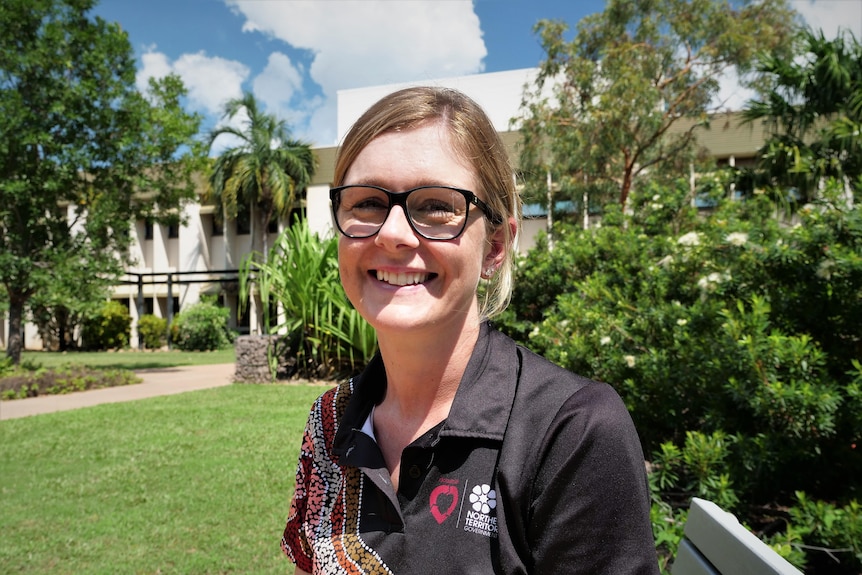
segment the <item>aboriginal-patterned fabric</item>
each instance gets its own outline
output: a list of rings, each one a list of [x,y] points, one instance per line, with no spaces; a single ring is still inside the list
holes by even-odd
[[[363,473],[356,467],[340,467],[331,457],[335,431],[353,391],[353,379],[323,394],[314,405],[304,434],[297,471],[296,487],[282,541],[282,548],[294,561],[299,568],[314,574],[388,574],[392,571],[385,565],[377,553],[364,542],[359,533],[360,497],[365,479]]]

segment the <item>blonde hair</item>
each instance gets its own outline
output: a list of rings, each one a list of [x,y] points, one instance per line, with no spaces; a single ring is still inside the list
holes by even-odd
[[[375,138],[384,133],[415,128],[425,123],[438,121],[447,128],[456,151],[472,166],[481,190],[472,190],[480,195],[494,212],[502,217],[505,242],[505,258],[496,272],[487,282],[480,303],[481,316],[488,319],[502,312],[509,303],[513,287],[514,254],[517,231],[513,233],[508,222],[513,217],[520,229],[521,203],[516,190],[514,176],[504,144],[484,111],[471,99],[457,90],[432,87],[412,87],[389,94],[374,104],[358,119],[345,136],[335,160],[334,186],[343,185],[346,173],[362,150]],[[485,219],[490,232],[495,226]]]

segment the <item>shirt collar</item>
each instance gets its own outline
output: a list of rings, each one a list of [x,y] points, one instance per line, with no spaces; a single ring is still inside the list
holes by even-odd
[[[457,391],[440,436],[477,438],[501,441],[504,436],[518,383],[520,368],[520,355],[514,342],[485,322],[481,326],[480,333]],[[333,444],[333,452],[337,455],[343,453],[351,443],[352,434],[361,431],[374,405],[383,400],[386,387],[386,376],[382,358],[378,352],[359,376],[354,379],[353,394],[350,398]]]
[[[520,365],[520,355],[514,342],[486,322],[481,325],[480,334],[460,384],[441,435],[502,440],[507,426],[519,379]]]

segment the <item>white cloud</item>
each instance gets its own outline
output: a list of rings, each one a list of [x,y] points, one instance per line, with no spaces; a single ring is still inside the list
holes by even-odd
[[[242,63],[217,57],[210,57],[201,52],[193,54],[183,54],[173,65],[175,71],[179,74],[189,91],[189,98],[195,107],[199,107],[208,112],[220,115],[224,112],[224,105],[229,99],[242,97],[242,84],[250,74],[249,68]]]
[[[792,0],[792,7],[801,14],[806,23],[815,30],[822,29],[826,38],[833,38],[837,36],[839,29],[850,30],[857,39],[862,38],[862,3],[858,0]]]
[[[152,49],[142,56],[142,65],[137,75],[136,82],[140,90],[145,88],[150,77],[160,78],[172,72],[179,75],[187,89],[190,109],[219,117],[224,113],[224,105],[227,100],[242,96],[242,84],[249,75],[249,69],[242,63],[221,58],[208,56],[202,52],[181,55],[175,62],[171,63],[165,54],[158,52]]]
[[[269,111],[286,120],[291,124],[295,124],[303,118],[304,114],[291,105],[295,95],[302,92],[303,84],[302,70],[294,66],[289,57],[279,52],[274,52],[269,56],[267,66],[252,82],[253,92],[258,99]]]
[[[297,0],[289,2],[244,2],[237,0],[226,0],[227,4],[246,19],[243,31],[264,33],[281,40],[296,48],[310,51],[313,55],[308,76],[322,89],[324,100],[319,100],[308,125],[319,135],[314,138],[319,143],[330,144],[318,130],[319,126],[334,126],[336,91],[342,89],[470,74],[483,71],[483,59],[487,53],[478,19],[470,0],[435,1],[431,0],[365,0],[361,1],[333,0],[322,2],[311,0]],[[312,103],[307,101],[303,107],[310,110]]]
[[[478,72],[482,70],[482,60],[487,53],[478,20],[470,0],[447,1],[419,0],[403,1],[381,0],[366,0],[359,2],[349,0],[273,2],[242,2],[227,0],[245,18],[244,31],[257,31],[269,34],[295,47],[312,51],[315,57],[310,70],[312,78],[329,94],[338,89]]]

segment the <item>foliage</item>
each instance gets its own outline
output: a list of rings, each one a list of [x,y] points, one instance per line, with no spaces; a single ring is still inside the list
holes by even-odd
[[[158,317],[152,314],[145,314],[139,318],[137,326],[139,338],[141,338],[145,349],[158,349],[167,344],[167,319]]]
[[[822,567],[831,567],[831,571],[850,574],[857,573],[862,565],[862,506],[855,499],[842,506],[837,506],[827,502],[810,500],[804,492],[796,492],[797,504],[790,509],[790,532],[805,542],[806,547],[816,552],[812,554],[815,562]]]
[[[665,575],[669,574],[673,561],[677,554],[679,544],[684,535],[684,527],[689,512],[685,509],[674,508],[666,501],[662,499],[657,489],[651,485],[651,495],[652,499],[650,513],[653,534],[661,573]]]
[[[93,282],[101,278],[109,286],[128,256],[129,226],[138,218],[175,219],[174,211],[183,199],[194,197],[191,175],[202,157],[202,146],[191,139],[198,131],[200,117],[183,112],[184,88],[177,75],[151,81],[146,95],[136,90],[136,61],[126,33],[117,25],[89,15],[95,0],[8,0],[0,4],[0,19],[5,25],[0,40],[0,111],[4,124],[0,137],[0,280],[5,287],[9,307],[10,335],[7,353],[17,363],[22,349],[21,324],[25,308],[33,295],[55,289],[58,282],[70,285],[86,277]]]
[[[105,300],[109,298],[110,294],[104,278],[86,269],[78,269],[66,262],[57,262],[49,284],[32,295],[28,303],[31,321],[36,325],[44,348],[65,351],[77,348],[85,319],[98,313]]]
[[[660,2],[645,0],[610,0],[603,11],[581,19],[574,39],[566,41],[567,26],[562,22],[540,21],[535,28],[546,54],[534,86],[524,94],[520,122],[523,141],[520,166],[527,182],[528,199],[536,201],[547,193],[546,173],[559,185],[558,199],[572,200],[577,206],[586,193],[590,206],[616,202],[625,208],[630,193],[638,180],[688,172],[690,163],[696,160],[695,128],[708,122],[707,114],[719,110],[724,103],[715,103],[721,76],[736,70],[745,84],[753,56],[760,50],[774,50],[778,55],[787,52],[794,14],[785,0],[763,0],[735,5],[717,0],[679,0]]]
[[[725,461],[729,455],[734,438],[719,430],[709,434],[698,431],[687,431],[684,445],[681,449],[671,442],[661,444],[659,452],[654,455],[653,460],[654,470],[651,478],[659,490],[667,490],[681,486],[686,492],[705,499],[711,500],[724,509],[733,509],[737,506],[738,500],[729,475],[716,471],[724,468]]]
[[[310,182],[315,169],[315,158],[309,145],[292,137],[286,122],[260,110],[256,99],[252,93],[245,93],[242,97],[228,101],[225,107],[225,119],[232,119],[242,114],[244,118],[242,130],[226,124],[212,131],[209,136],[210,150],[221,135],[229,135],[240,141],[239,145],[223,150],[215,161],[210,178],[210,194],[216,201],[222,217],[229,220],[236,219],[239,210],[251,210],[254,221],[252,250],[264,255],[268,255],[267,236],[267,224],[276,216],[288,216],[295,207],[297,196]]]
[[[719,203],[715,212],[695,217],[694,209],[674,202],[680,192],[655,190],[650,198],[632,197],[636,212],[628,217],[614,214],[593,231],[563,228],[551,253],[540,246],[520,263],[512,307],[501,326],[544,355],[574,371],[615,384],[631,410],[652,462],[653,524],[661,558],[672,558],[681,528],[681,509],[692,494],[704,497],[761,524],[764,506],[792,505],[794,491],[803,487],[818,497],[848,501],[858,497],[862,463],[857,446],[862,435],[862,365],[858,360],[862,314],[858,295],[862,289],[862,229],[859,208],[845,212],[825,203],[802,211],[791,226],[774,219],[775,208],[763,195],[742,203]],[[818,550],[799,551],[806,545],[841,549],[848,546],[837,537],[817,539],[800,521],[784,522],[780,533],[768,538],[774,549],[797,565],[815,565]]]
[[[29,369],[25,366],[18,366],[15,370],[4,374],[0,373],[0,399],[5,400],[20,399],[45,395],[53,395],[139,383],[141,379],[131,372],[119,369],[92,369],[81,366],[68,365],[52,369],[41,368]]]
[[[126,348],[129,344],[131,328],[131,318],[128,308],[117,300],[105,300],[100,310],[95,316],[88,318],[84,321],[82,335],[84,345],[87,349],[96,350],[119,349]]]
[[[0,377],[4,377],[10,373],[12,373],[15,367],[11,359],[12,358],[5,357],[0,359]]]
[[[597,230],[556,227],[553,251],[543,242],[520,263],[512,309],[503,319],[504,328],[533,348],[571,370],[615,384],[632,413],[652,463],[654,533],[665,549],[672,549],[677,533],[675,515],[691,495],[705,496],[772,532],[766,539],[789,561],[818,571],[843,552],[840,572],[859,573],[858,549],[846,537],[858,539],[858,499],[862,476],[862,364],[859,359],[862,351],[862,212],[858,203],[862,182],[856,173],[859,130],[854,128],[857,44],[840,38],[833,43],[803,32],[793,58],[772,51],[762,104],[755,103],[748,117],[767,119],[789,135],[771,141],[756,179],[746,181],[739,173],[716,172],[693,191],[713,208],[700,212],[693,207],[687,184],[656,179],[634,188],[627,210],[607,209]],[[729,182],[748,192],[743,203],[726,200]],[[794,196],[810,202],[791,213],[782,210]],[[775,144],[791,142],[781,163],[775,163]],[[564,142],[556,154],[569,154]]]
[[[825,178],[833,178],[844,183],[842,204],[852,195],[852,184],[862,177],[862,53],[862,44],[851,34],[846,32],[833,39],[826,39],[822,32],[805,30],[796,38],[794,59],[770,51],[760,58],[757,68],[768,80],[773,88],[761,98],[750,102],[745,114],[748,121],[764,121],[771,135],[759,154],[758,168],[753,172],[744,171],[739,175],[745,189],[768,188],[780,199],[787,189],[794,190],[801,205],[819,195],[821,181]]]
[[[857,447],[862,437],[862,372],[859,360],[862,303],[862,209],[840,210],[828,202],[801,211],[790,225],[775,219],[775,208],[764,195],[741,202],[721,202],[713,213],[692,217],[690,206],[664,212],[665,198],[651,199],[639,212],[593,230],[569,230],[559,235],[553,253],[534,252],[520,264],[512,310],[504,326],[540,353],[575,372],[615,384],[632,413],[648,454],[655,453],[656,479],[664,490],[704,495],[744,514],[751,504],[790,505],[794,492],[802,490],[817,498],[845,501],[858,497],[862,476],[862,455]],[[530,306],[537,277],[549,271],[560,276],[543,276],[542,285],[560,289],[545,296],[543,311]],[[551,267],[549,258],[558,258],[567,263]]]
[[[180,312],[174,319],[171,329],[171,335],[172,343],[179,349],[185,351],[211,351],[225,348],[231,345],[235,336],[228,328],[230,313],[228,309],[220,307],[208,301],[201,301]]]
[[[241,114],[244,118],[242,130],[226,124],[214,130],[209,135],[210,151],[220,136],[227,135],[239,140],[240,144],[222,151],[215,161],[209,180],[209,197],[216,200],[220,217],[229,220],[236,219],[239,211],[249,213],[252,227],[252,253],[261,256],[265,262],[269,254],[268,239],[268,225],[275,216],[287,217],[298,207],[297,196],[307,187],[316,168],[316,160],[309,144],[292,138],[287,122],[261,110],[253,94],[245,93],[243,97],[230,100],[225,104],[225,118],[234,118]],[[262,306],[257,306],[257,324],[266,330],[270,327]]]
[[[343,291],[339,278],[337,259],[337,238],[322,239],[311,232],[306,221],[298,219],[278,237],[268,257],[262,262],[252,254],[244,260],[240,272],[241,299],[245,298],[254,285],[260,294],[264,310],[268,310],[270,301],[276,302],[281,309],[281,317],[271,332],[287,334],[287,349],[278,351],[295,356],[298,375],[305,377],[328,377],[361,369],[376,351],[376,336],[373,329],[352,306]]]

